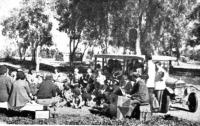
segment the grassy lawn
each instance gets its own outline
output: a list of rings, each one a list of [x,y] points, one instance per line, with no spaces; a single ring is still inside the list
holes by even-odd
[[[30,124],[49,125],[92,125],[117,125],[136,126],[161,126],[159,125],[166,126],[172,125],[183,126],[196,126],[200,125],[200,123],[192,122],[174,117],[168,116],[154,116],[150,119],[152,120],[145,121],[141,121],[133,119],[127,119],[121,120],[111,119],[107,117],[103,116],[96,115],[92,114],[83,116],[77,115],[62,115],[55,118],[45,119],[32,119],[28,117],[23,117],[15,116],[9,117],[3,114],[0,114],[0,121],[6,122],[8,124]]]

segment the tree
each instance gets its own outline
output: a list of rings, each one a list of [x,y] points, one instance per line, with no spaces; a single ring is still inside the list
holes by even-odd
[[[44,13],[45,3],[44,1],[40,0],[36,1],[32,0],[24,0],[22,6],[19,10],[16,10],[15,14],[10,17],[3,22],[2,25],[4,26],[3,31],[2,30],[3,35],[9,36],[10,38],[15,39],[19,46],[19,50],[23,49],[26,50],[30,45],[32,52],[32,60],[35,64],[36,60],[36,55],[38,46],[48,45],[52,45],[52,37],[50,32],[52,27],[52,23],[49,20],[48,16]]]
[[[186,1],[180,0],[173,1],[163,0],[103,0],[72,0],[67,2],[63,0],[58,0],[57,7],[57,12],[59,16],[60,26],[60,30],[64,31],[72,36],[80,35],[78,41],[83,38],[95,42],[97,41],[99,46],[106,49],[110,41],[114,45],[126,47],[130,47],[135,50],[137,54],[147,54],[159,52],[169,52],[165,55],[171,55],[172,48],[176,48],[178,54],[178,49],[180,46],[180,42],[184,39],[187,32],[186,26],[188,22],[186,16],[191,8],[195,3],[193,0]],[[75,47],[73,51],[74,53],[77,46],[73,46]],[[71,39],[70,43],[73,41]]]
[[[198,5],[194,7],[192,11],[190,13],[188,17],[189,20],[191,20],[189,21],[193,23],[193,27],[191,27],[190,32],[190,37],[188,41],[188,44],[192,46],[193,47],[200,44],[200,19],[199,15],[200,11],[200,6],[198,3]]]
[[[27,47],[28,49],[29,44],[30,43],[28,43],[19,37],[19,32],[17,30],[17,22],[19,22],[19,19],[17,15],[16,11],[15,9],[15,13],[11,15],[12,16],[4,20],[2,24],[4,28],[3,27],[2,34],[9,37],[10,38],[15,40],[18,46],[18,51],[21,61],[22,59],[22,58],[25,54]],[[26,25],[23,26],[26,27]],[[24,58],[25,60],[25,57]]]
[[[107,52],[108,40],[111,35],[112,25],[112,16],[115,11],[119,11],[119,10],[123,9],[124,3],[124,1],[118,0],[105,0],[101,1],[97,0],[72,0],[71,2],[67,2],[60,0],[58,0],[57,7],[57,11],[59,16],[60,26],[60,30],[65,32],[69,34],[69,36],[76,36],[76,34],[74,31],[79,31],[73,29],[80,28],[80,27],[82,28],[78,30],[82,33],[80,37],[83,39],[88,41],[89,43],[94,42],[94,46],[97,43],[104,51],[102,52],[106,53]],[[72,52],[72,55],[75,52],[76,48],[74,48]],[[72,40],[70,40],[70,51],[72,43],[71,45]],[[83,23],[75,23],[73,22],[78,22],[80,21]],[[120,36],[119,38],[125,38]],[[78,19],[81,18],[81,20]],[[75,15],[77,16],[72,16]],[[78,46],[73,46],[76,47]]]
[[[188,26],[189,22],[188,18],[187,18],[190,12],[192,7],[196,4],[196,2],[192,0],[185,1],[181,0],[176,0],[178,1],[162,1],[164,2],[162,5],[162,13],[160,22],[161,22],[159,33],[159,38],[157,39],[158,45],[159,43],[158,47],[162,47],[165,53],[166,52],[167,52],[166,55],[174,55],[173,52],[174,49],[175,51],[175,57],[176,55],[178,59],[180,56],[179,48],[181,47],[181,43],[188,40],[188,32],[189,30],[187,26]]]

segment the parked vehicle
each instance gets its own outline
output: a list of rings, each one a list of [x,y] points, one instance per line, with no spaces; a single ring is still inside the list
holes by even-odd
[[[196,93],[197,89],[196,87],[190,84],[186,84],[183,80],[174,79],[170,78],[168,80],[167,78],[166,85],[167,87],[165,91],[164,90],[163,99],[163,103],[162,110],[160,110],[164,113],[168,112],[169,108],[172,107],[177,106],[179,103],[179,108],[180,106],[185,108],[185,106],[187,106],[189,111],[192,112],[196,112],[196,111],[198,107],[198,101]]]
[[[161,110],[160,112],[162,113],[166,113],[169,111],[170,107],[176,104],[181,104],[181,106],[188,106],[188,110],[191,112],[196,112],[196,111],[198,107],[198,100],[196,94],[196,90],[197,88],[195,86],[188,84],[187,85],[184,81],[176,79],[169,77],[166,81],[166,89],[165,89],[162,97]],[[128,69],[128,67],[127,62],[131,60],[141,60],[143,64],[145,61],[145,56],[143,55],[116,55],[102,54],[100,55],[95,55],[95,67],[99,62],[102,66],[102,68],[108,63],[108,59],[115,59],[120,61],[122,65],[122,73],[125,74]],[[159,61],[163,63],[166,70],[169,74],[172,66],[172,62],[175,62],[177,59],[175,57],[165,56],[153,56],[152,59],[154,62]]]
[[[98,63],[100,63],[102,67],[102,68],[108,64],[108,60],[110,59],[114,60],[118,60],[121,63],[122,67],[122,73],[126,73],[124,72],[128,71],[128,62],[132,62],[140,60],[140,63],[144,63],[145,61],[145,56],[143,55],[119,55],[111,54],[113,55],[107,54],[98,54],[94,56],[95,58],[95,65],[96,67]]]
[[[198,89],[194,86],[189,84],[186,84],[183,80],[175,79],[171,77],[169,77],[166,81],[166,88],[164,91],[162,99],[161,110],[162,113],[166,113],[169,111],[170,107],[177,106],[178,103],[180,108],[181,105],[182,107],[187,106],[188,106],[188,110],[191,112],[196,112],[196,111],[198,107],[198,100],[196,94],[196,89]],[[170,72],[170,69],[172,66],[171,62],[176,61],[176,59],[175,57],[165,56],[153,56],[153,61],[159,61],[164,63],[167,71]]]

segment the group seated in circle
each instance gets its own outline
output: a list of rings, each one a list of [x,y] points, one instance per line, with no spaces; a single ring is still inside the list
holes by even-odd
[[[54,73],[46,72],[48,73],[33,73],[31,68],[27,74],[22,70],[13,71],[9,75],[7,66],[0,66],[0,102],[7,102],[10,109],[19,110],[26,107],[27,108],[32,105],[38,106],[61,107],[67,106],[68,107],[72,107],[76,109],[80,109],[84,106],[102,108],[101,110],[110,114],[116,113],[116,105],[113,104],[113,102],[117,97],[115,96],[124,96],[133,100],[133,104],[141,103],[149,101],[149,96],[147,88],[145,83],[148,77],[145,65],[141,65],[139,62],[135,62],[135,64],[128,64],[129,68],[127,72],[122,73],[122,66],[119,61],[115,60],[110,60],[107,66],[103,67],[102,69],[100,65],[96,65],[96,69],[88,68],[86,73],[80,73],[78,68],[75,68],[72,73],[62,73],[57,69],[55,69]],[[131,116],[130,111],[126,116]]]

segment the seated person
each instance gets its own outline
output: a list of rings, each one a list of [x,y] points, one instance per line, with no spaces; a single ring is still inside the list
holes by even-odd
[[[125,79],[123,83],[124,83],[122,87],[122,89],[124,93],[124,96],[126,94],[130,95],[132,90],[135,83],[132,79],[132,77],[128,76],[129,77],[125,76],[124,79]]]
[[[51,75],[50,73],[46,75],[45,80],[43,80],[43,82],[39,85],[37,95],[36,93],[37,99],[37,103],[44,105],[46,105],[50,106],[54,105],[59,101],[57,97],[56,97],[59,92],[57,91],[59,91],[57,86],[53,83],[53,78],[52,73]]]
[[[65,85],[63,95],[64,95],[64,99],[66,100],[67,107],[68,105],[70,107],[72,104],[73,98],[73,94],[71,88],[67,85]]]
[[[62,95],[64,90],[64,86],[65,84],[69,84],[70,83],[70,79],[68,78],[67,74],[61,73],[59,77],[58,76],[57,80],[53,80],[56,82],[54,82],[57,86],[58,87],[61,94]]]
[[[81,90],[78,88],[76,88],[73,90],[72,101],[71,105],[72,107],[78,109],[76,108],[81,108],[83,105],[84,104],[82,98]]]
[[[147,88],[144,82],[141,78],[141,76],[138,76],[137,80],[136,78],[136,83],[132,89],[133,89],[133,90],[130,95],[126,95],[129,97],[124,99],[131,99],[130,102],[130,104],[127,104],[129,109],[128,108],[128,112],[124,115],[127,117],[131,117],[132,115],[132,113],[136,106],[141,103],[149,103],[149,98],[147,97],[149,97]],[[104,108],[103,111],[112,116],[116,116],[117,112],[117,105],[118,107],[117,102],[118,102],[117,98],[117,95],[113,94],[115,95],[110,95],[110,103],[106,104],[104,104]]]
[[[17,71],[12,71],[10,76],[13,83],[16,79],[16,77]]]
[[[108,68],[108,72],[111,73],[112,73],[114,65],[114,60],[113,59],[109,59],[108,62],[107,66]]]
[[[96,66],[96,71],[94,72],[99,72],[97,71],[101,70],[101,65],[100,64],[96,64],[95,68]]]
[[[79,87],[80,87],[80,81],[82,77],[82,74],[79,73],[79,69],[77,68],[74,69],[74,74],[72,76],[71,86],[72,88]]]
[[[83,100],[85,103],[85,105],[88,105],[88,103],[92,98],[91,99],[92,92],[94,89],[94,82],[95,78],[93,74],[91,69],[88,69],[87,72],[86,76],[84,77],[83,82],[85,84],[82,84],[82,94]]]
[[[146,86],[145,82],[140,74],[139,76],[138,74],[136,81],[136,82],[131,93],[128,97],[130,97],[132,99],[129,107],[129,110],[126,115],[127,117],[131,117],[133,111],[135,107],[139,104],[143,103],[147,103],[147,104],[149,103],[149,99],[148,88]]]
[[[33,97],[31,93],[29,85],[27,81],[26,82],[26,77],[24,73],[25,72],[19,71],[17,73],[16,80],[13,84],[12,87],[12,91],[10,95],[9,102],[10,107],[14,109],[20,109],[26,105],[26,104],[30,102]]]
[[[103,74],[104,73],[100,70],[99,69],[98,74],[96,78],[96,82],[95,86],[96,84],[96,89],[102,89],[104,87],[106,78]]]
[[[8,102],[9,97],[11,90],[12,83],[10,78],[6,76],[7,71],[7,67],[2,65],[1,67],[0,65],[0,102]]]
[[[137,100],[141,103],[149,103],[149,99],[148,90],[144,81],[141,77],[143,76],[139,75],[136,80],[136,82],[130,95],[131,95],[131,99]]]
[[[111,82],[113,83],[112,87],[111,94],[116,94],[114,95],[122,96],[123,94],[121,88],[119,84],[119,81],[115,79]]]
[[[121,71],[123,70],[119,68],[115,68],[113,72],[113,77],[119,80],[122,78],[123,71]]]
[[[102,91],[105,89],[106,85],[105,84],[106,78],[103,74],[101,70],[99,70],[98,73],[95,83],[95,88],[94,92],[93,92],[96,97],[95,100],[97,103],[97,105],[100,105],[100,100],[102,96]]]
[[[95,79],[93,72],[92,74],[92,69],[89,68],[87,71],[87,73],[83,78],[83,83],[85,83],[81,86],[84,88],[86,88],[88,84],[93,84]]]
[[[113,74],[109,72],[109,67],[108,66],[104,66],[102,72],[103,70],[103,72],[106,77],[111,77],[112,75]]]
[[[55,73],[54,72],[53,77],[54,81],[58,81],[58,79],[61,75],[60,71],[59,71],[56,67],[54,71]]]
[[[116,110],[115,109],[117,104],[114,103],[116,100],[118,96],[122,96],[123,95],[120,87],[119,84],[118,80],[114,79],[110,79],[112,80],[107,80],[107,85],[108,85],[107,87],[103,93],[103,94],[101,98],[101,103],[100,107],[102,112],[106,112],[104,113],[109,115],[111,114],[112,116],[115,111],[116,113]]]
[[[34,83],[29,83],[29,86],[31,90],[31,92],[33,95],[34,96],[35,96],[38,90],[38,85],[40,85],[41,84],[43,80],[43,76],[41,74],[37,74],[35,78],[32,79],[34,79],[33,82]]]

